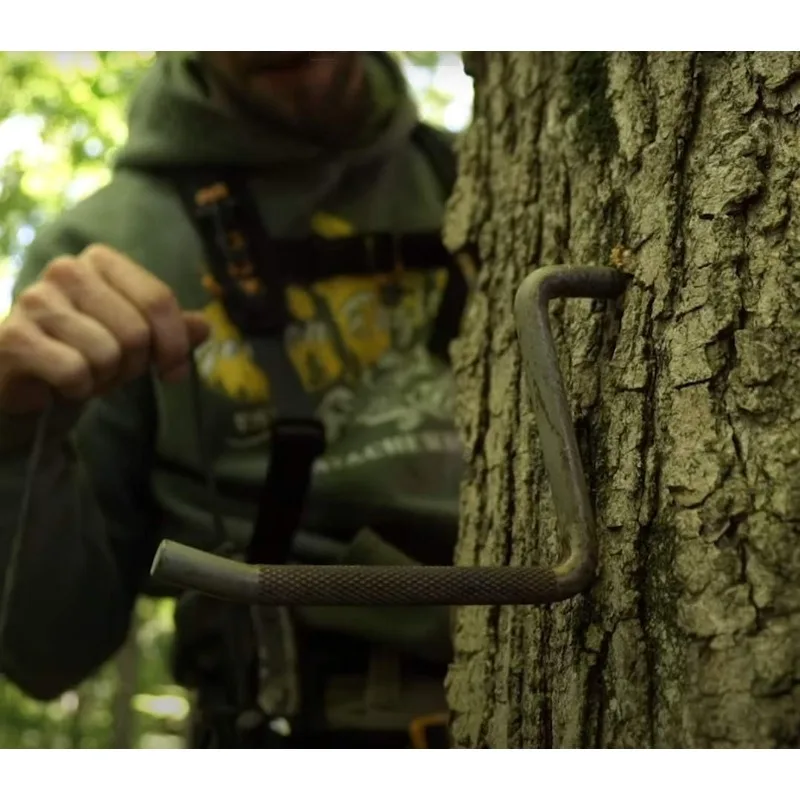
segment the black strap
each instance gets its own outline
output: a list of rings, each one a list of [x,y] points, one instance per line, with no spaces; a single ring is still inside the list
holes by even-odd
[[[432,330],[429,346],[430,352],[449,363],[449,345],[459,334],[462,317],[477,270],[478,261],[474,250],[466,249],[454,255],[448,254],[448,262],[451,266],[447,282]],[[411,137],[426,155],[442,187],[445,201],[452,193],[456,182],[458,165],[454,147],[454,138],[451,134],[424,123],[418,123]]]
[[[292,537],[298,528],[310,482],[313,463],[325,449],[325,433],[322,425],[315,417],[315,409],[286,354],[283,337],[288,319],[285,303],[285,275],[271,251],[272,243],[242,175],[235,172],[213,174],[183,171],[173,177],[184,204],[202,239],[212,274],[234,324],[248,334],[257,360],[269,376],[273,411],[269,465],[261,492],[252,535],[245,556],[252,563],[284,563],[289,555]]]
[[[253,338],[252,343],[257,361],[262,364],[270,378],[271,392],[275,416],[271,426],[270,461],[265,482],[262,488],[252,536],[245,557],[251,563],[284,564],[290,556],[292,540],[299,527],[311,479],[313,463],[325,450],[325,431],[322,423],[317,420],[310,400],[289,363],[282,345],[282,338]]]
[[[285,289],[285,273],[279,268],[281,263],[270,251],[274,246],[258,213],[248,187],[246,177],[237,170],[211,171],[189,170],[174,170],[170,176],[177,187],[187,211],[203,242],[213,279],[234,325],[252,335],[274,336],[282,334],[288,321],[284,297]]]

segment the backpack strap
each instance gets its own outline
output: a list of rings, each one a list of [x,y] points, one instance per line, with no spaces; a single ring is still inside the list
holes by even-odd
[[[465,307],[476,278],[478,261],[472,249],[466,248],[450,256],[446,262],[450,266],[447,283],[432,330],[429,346],[430,352],[449,363],[449,344],[458,336]],[[442,187],[445,199],[449,198],[454,188],[457,176],[457,157],[454,149],[455,137],[450,133],[424,123],[418,123],[412,134],[412,139],[425,154]]]

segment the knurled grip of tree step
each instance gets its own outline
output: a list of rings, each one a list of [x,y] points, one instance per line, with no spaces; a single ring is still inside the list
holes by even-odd
[[[305,566],[276,567],[263,565],[258,567],[258,603],[264,605],[360,605],[367,606],[534,604],[551,602],[557,594],[557,581],[552,569],[536,567],[421,567]]]
[[[367,606],[545,604],[569,597],[574,592],[550,567],[492,567],[315,565],[252,565],[226,558],[172,541],[163,541],[154,560],[153,575],[167,576],[172,583],[230,601],[272,606],[324,605],[329,606]]]

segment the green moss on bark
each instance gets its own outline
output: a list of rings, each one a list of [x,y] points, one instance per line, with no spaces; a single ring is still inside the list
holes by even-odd
[[[570,91],[570,103],[573,111],[577,116],[578,125],[586,151],[596,147],[603,157],[609,157],[618,151],[619,133],[608,96],[609,83],[607,62],[608,54],[604,52],[581,52],[576,54],[571,72]]]

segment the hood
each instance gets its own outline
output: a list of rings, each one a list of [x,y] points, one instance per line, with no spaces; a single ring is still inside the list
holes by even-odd
[[[381,159],[406,141],[417,120],[417,111],[400,68],[387,53],[365,53],[367,79],[370,83],[374,113],[356,148],[333,150],[276,126],[254,126],[213,102],[202,77],[197,53],[176,52],[160,54],[136,91],[130,107],[128,140],[116,158],[117,165],[130,168],[186,165],[270,167],[285,164],[297,166],[299,162],[337,163],[342,166],[363,164]]]

